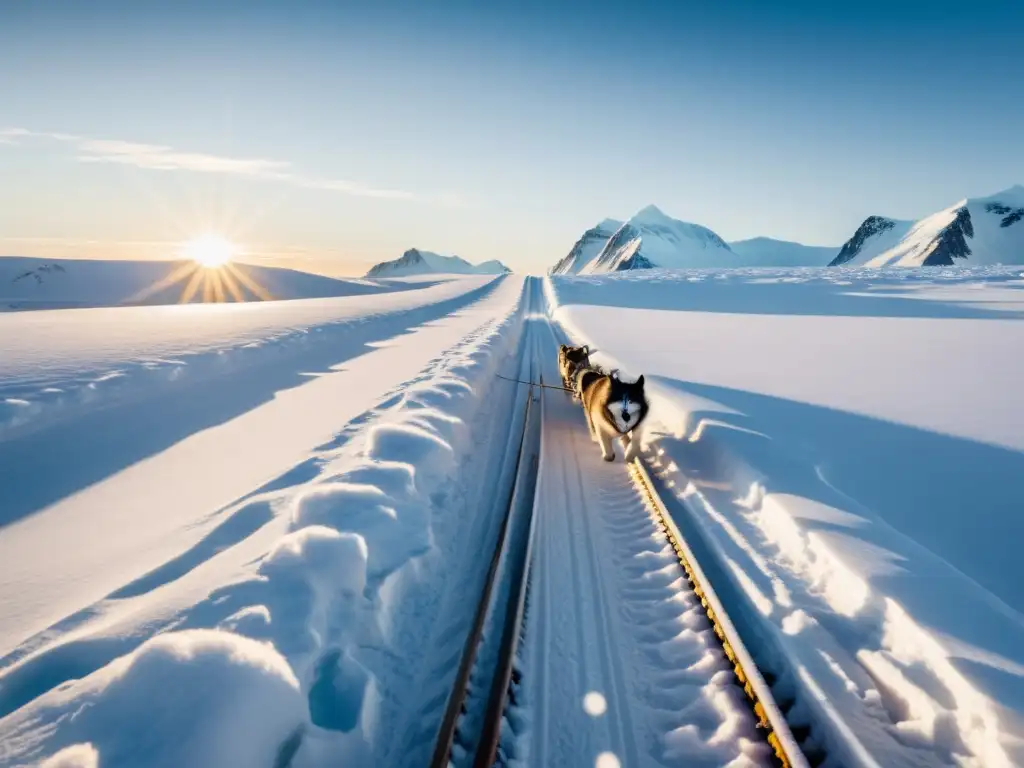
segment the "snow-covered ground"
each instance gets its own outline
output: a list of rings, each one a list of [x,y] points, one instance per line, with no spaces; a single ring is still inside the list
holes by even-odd
[[[653,401],[652,459],[666,493],[678,497],[677,513],[715,567],[715,588],[730,597],[763,665],[790,674],[782,685],[796,696],[815,735],[843,765],[1024,765],[1024,599],[1018,553],[1024,533],[1018,490],[1024,471],[1024,409],[1019,405],[1024,343],[1024,276],[1019,269],[834,270],[648,272],[588,278],[549,278],[548,290],[557,318],[574,338],[600,351],[596,359],[646,377]]]
[[[1024,765],[1024,596],[1014,557],[1024,529],[1014,492],[1024,469],[1024,410],[1018,406],[1024,344],[1024,276],[1019,269],[830,269],[660,271],[524,280],[511,275],[405,282],[414,289],[367,296],[250,304],[65,310],[0,315],[0,765],[257,767],[427,764],[457,668],[511,485],[526,388],[496,376],[556,378],[555,343],[568,337],[591,343],[599,360],[645,376],[653,405],[647,455],[660,492],[780,699],[833,766]],[[507,723],[506,756],[524,765],[762,765],[767,755],[714,636],[620,464],[600,461],[577,406],[561,393],[545,391],[536,502],[536,557],[519,664],[518,702]]]
[[[4,379],[24,388],[35,368],[48,389],[63,389],[111,366],[130,371],[120,392],[101,374],[93,397],[66,402],[59,417],[9,426],[0,436],[0,605],[0,765],[32,764],[60,748],[89,743],[98,751],[101,765],[270,766],[281,744],[302,745],[296,764],[318,765],[319,735],[329,756],[375,754],[390,744],[394,715],[394,659],[428,618],[405,602],[423,572],[444,571],[450,549],[446,534],[480,505],[472,483],[491,492],[487,460],[458,462],[469,447],[510,431],[502,410],[485,412],[484,428],[466,428],[488,393],[493,404],[517,396],[517,388],[490,375],[497,365],[513,361],[520,279],[481,276],[384,297],[226,307],[191,307],[45,312],[1,316],[3,339],[17,338],[20,346],[3,350]],[[177,376],[150,371],[142,359],[160,358]],[[433,556],[417,558],[416,573],[402,573],[403,564],[429,547]],[[366,697],[371,714],[352,722]],[[432,519],[436,508],[446,509],[451,519]]]

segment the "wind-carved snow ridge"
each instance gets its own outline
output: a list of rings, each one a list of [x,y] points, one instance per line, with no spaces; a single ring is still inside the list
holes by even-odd
[[[278,536],[232,580],[195,604],[154,622],[157,634],[140,645],[131,637],[67,643],[71,667],[93,664],[73,655],[93,648],[99,665],[19,707],[19,700],[53,668],[26,660],[2,671],[0,701],[11,713],[0,717],[0,766],[35,764],[48,757],[57,766],[98,764],[104,768],[140,765],[269,768],[381,764],[399,735],[411,726],[400,714],[416,708],[407,681],[430,660],[423,632],[446,616],[421,610],[423,605],[437,606],[452,591],[462,602],[448,608],[470,615],[474,606],[458,586],[471,591],[486,560],[466,529],[476,513],[476,531],[487,531],[493,521],[478,513],[484,493],[493,491],[491,432],[505,433],[504,417],[518,388],[493,376],[515,349],[524,314],[500,295],[487,306],[463,311],[480,317],[479,324],[431,362],[420,375],[385,396],[375,411],[318,449],[313,465],[289,474],[293,487],[271,485],[239,503],[237,514],[260,513],[245,525]],[[185,565],[173,561],[109,596],[106,606],[185,580]],[[463,491],[477,486],[480,496]]]

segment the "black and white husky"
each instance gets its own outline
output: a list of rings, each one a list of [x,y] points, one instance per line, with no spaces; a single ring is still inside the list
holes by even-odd
[[[635,458],[640,448],[642,426],[650,408],[644,392],[644,378],[642,374],[634,383],[620,380],[617,372],[607,373],[597,368],[582,368],[577,371],[574,389],[581,397],[591,437],[600,444],[604,460],[613,461],[615,457],[613,439],[618,436],[623,444],[625,461],[630,462]]]

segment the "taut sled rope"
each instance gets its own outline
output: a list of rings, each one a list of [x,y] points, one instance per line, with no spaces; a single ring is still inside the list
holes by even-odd
[[[524,384],[557,390],[573,393],[573,390],[562,386],[547,385],[540,383],[528,381],[524,381],[519,379],[506,377],[499,374],[494,374],[499,378],[509,381]]]

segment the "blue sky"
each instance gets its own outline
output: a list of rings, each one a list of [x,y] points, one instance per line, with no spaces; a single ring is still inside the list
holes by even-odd
[[[479,2],[156,2],[41,0],[35,3],[4,3],[0,23],[0,253],[52,256],[171,257],[179,242],[213,228],[238,241],[255,260],[350,275],[415,246],[481,260],[497,257],[517,269],[542,271],[568,250],[582,231],[606,216],[624,218],[650,202],[678,218],[707,225],[729,240],[764,235],[838,247],[870,213],[913,219],[967,196],[988,194],[1024,181],[1023,3],[897,2],[548,3],[525,0],[489,9]]]

